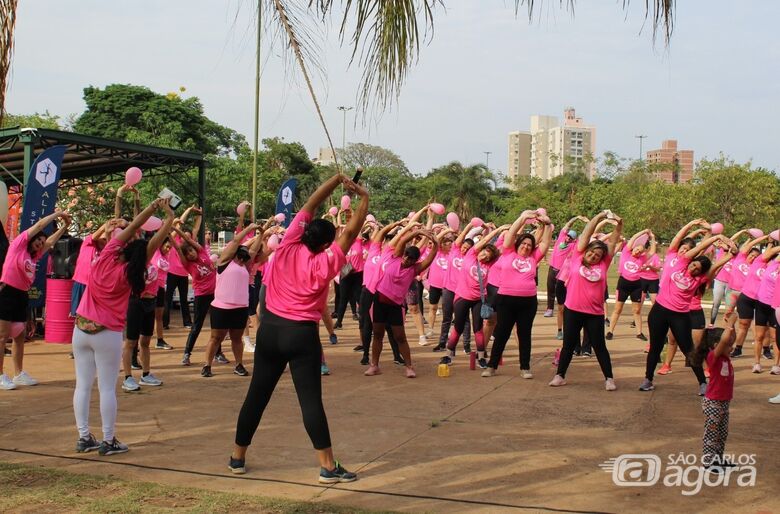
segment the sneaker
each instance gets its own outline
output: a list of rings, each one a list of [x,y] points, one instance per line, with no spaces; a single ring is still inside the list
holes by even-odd
[[[187,329],[191,329],[193,326],[191,322],[188,322],[183,324],[183,327]]]
[[[99,449],[101,445],[96,439],[93,434],[90,433],[87,437],[83,437],[77,440],[75,451],[81,453],[86,453],[95,450]]]
[[[772,367],[770,373],[772,375],[780,375],[780,366],[775,365],[773,366]]]
[[[607,378],[605,382],[605,387],[606,391],[615,391],[617,388],[613,378]]]
[[[243,343],[245,347],[250,344],[251,344],[251,340],[249,336],[248,335],[244,335],[243,337],[242,335],[242,343]]]
[[[610,321],[609,319],[605,317],[604,319],[604,323],[606,327],[609,327],[610,325]]]
[[[246,474],[245,463],[245,459],[236,459],[231,456],[229,459],[229,463],[228,467],[230,471],[234,474]]]
[[[213,377],[213,374],[211,370],[211,366],[206,365],[202,368],[201,372],[201,376],[206,378]]]
[[[324,468],[321,468],[319,479],[320,483],[330,484],[344,482],[352,482],[357,479],[357,475],[344,469],[336,459],[335,464],[335,468],[332,470],[328,470]]]
[[[16,386],[9,376],[5,374],[1,374],[3,375],[0,375],[0,389],[5,390],[11,390],[16,389]]]
[[[144,376],[140,379],[140,385],[155,386],[160,386],[164,383],[152,374],[150,372],[148,375]]]
[[[563,340],[563,332],[562,330],[558,330],[556,335],[556,339],[559,340]]]
[[[545,311],[543,316],[547,318],[552,317],[553,317],[553,311],[554,310],[550,309],[545,310]]]
[[[220,353],[216,354],[215,359],[218,363],[223,364],[229,364],[230,362],[223,353]]]
[[[464,342],[463,348],[463,352],[467,355],[469,355],[471,352],[471,346],[470,342]]]
[[[780,404],[780,394],[777,395],[769,399],[769,403],[776,404]]]
[[[334,325],[334,330],[338,330],[343,328],[343,327],[342,323],[338,322],[337,321]]]
[[[548,385],[554,387],[564,386],[567,383],[565,379],[559,375],[556,374],[552,380],[550,381]]]
[[[100,445],[98,451],[101,456],[105,456],[123,453],[125,453],[129,450],[128,446],[120,442],[114,437],[111,442],[103,441]]]
[[[740,346],[736,346],[730,355],[730,358],[737,358],[742,356],[742,349]]]
[[[610,331],[609,330],[606,334],[605,339],[608,340],[612,340],[613,338],[613,333]]]
[[[354,314],[353,313],[352,318],[355,321],[359,321],[359,319],[360,319],[358,314]]]
[[[630,326],[630,328],[636,328],[636,324],[635,321],[631,321]]]
[[[361,352],[363,351],[363,347],[361,343],[360,345],[355,346],[353,349],[354,352]]]
[[[418,344],[421,346],[427,346],[429,343],[426,336],[425,335],[421,335],[420,337],[419,335],[419,340]]]
[[[770,347],[764,347],[762,351],[763,357],[769,360],[773,360],[774,358],[772,351]]]
[[[522,369],[521,368],[520,373],[521,378],[526,379],[532,379],[533,377],[533,375],[530,370],[526,369]]]
[[[239,376],[247,376],[250,374],[249,373],[241,363],[238,363],[234,368],[233,373]]]
[[[704,396],[706,392],[707,387],[707,383],[701,383],[703,384],[699,384],[698,396]]]
[[[496,375],[497,371],[496,369],[491,367],[487,367],[481,374],[481,377],[486,378],[493,377]]]
[[[642,333],[636,335],[636,338],[642,341],[648,341],[647,337]]]
[[[139,391],[140,387],[136,380],[132,376],[128,376],[123,382],[122,385],[122,389],[126,392],[132,392]]]
[[[361,359],[360,364],[363,365],[365,365],[364,366],[369,364],[369,358],[366,356],[365,356]]]
[[[639,387],[640,392],[641,391],[645,391],[645,392],[654,390],[654,386],[652,381],[645,378]]]
[[[141,370],[142,368],[141,364],[140,364],[136,358],[133,358],[131,364],[131,369],[134,370]]]
[[[429,328],[426,332],[425,335],[427,337],[433,337],[433,330]]]
[[[163,339],[157,341],[155,348],[157,349],[166,350],[172,350],[175,348],[170,345]]]
[[[183,356],[181,363],[182,365],[186,366],[190,366],[191,364],[190,360],[191,354],[187,353],[186,352]]]
[[[336,344],[338,344],[338,338],[336,334],[333,334],[329,335],[329,343],[333,345]],[[361,346],[361,351],[362,349],[362,344]]]
[[[556,349],[554,357],[552,363],[553,366],[558,366],[560,358],[561,349],[559,348],[557,349]]]
[[[404,358],[400,355],[398,355],[398,356],[394,358],[394,364],[401,366],[403,366],[406,364]]]
[[[321,375],[324,376],[330,375],[330,371],[326,363],[321,363]]]
[[[758,374],[762,372],[762,368],[760,363],[757,363],[753,365],[752,369],[752,373]]]
[[[666,375],[671,373],[672,369],[670,365],[664,363],[660,369],[658,370],[657,374],[662,375]]]
[[[74,357],[73,352],[69,352],[68,358],[72,360],[73,358],[74,360]]]
[[[4,354],[5,356],[9,356],[12,355],[12,350],[10,348],[6,347],[4,350]]]
[[[416,378],[416,374],[415,371],[412,366],[407,366],[406,369],[406,378]]]
[[[452,358],[449,356],[445,356],[441,358],[439,364],[445,364],[450,365],[452,362]]]
[[[443,345],[439,344],[432,349],[433,352],[438,352],[445,351],[446,349],[446,345]]]
[[[382,374],[382,373],[379,367],[372,364],[369,367],[364,373],[365,376],[374,376]]]
[[[248,344],[244,344],[244,352],[249,353],[254,353],[255,351],[256,345],[250,341]]]
[[[592,357],[592,353],[589,351],[583,351],[582,354],[583,357],[587,357],[588,358]]]
[[[482,358],[478,359],[477,363],[480,369],[486,369],[488,366],[487,361],[485,358]]]
[[[20,373],[13,378],[13,383],[18,386],[33,386],[38,384],[38,381],[28,375],[25,371],[21,371]]]

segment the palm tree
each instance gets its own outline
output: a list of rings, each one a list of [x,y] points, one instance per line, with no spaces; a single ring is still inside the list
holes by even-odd
[[[475,215],[487,215],[493,205],[493,199],[492,194],[497,184],[496,178],[484,164],[477,164],[465,167],[460,162],[454,161],[446,165],[433,170],[426,176],[426,182],[433,199],[446,205],[454,211],[463,220],[469,219]]]

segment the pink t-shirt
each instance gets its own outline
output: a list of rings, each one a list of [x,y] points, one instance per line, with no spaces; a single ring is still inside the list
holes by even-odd
[[[572,311],[595,315],[604,315],[604,297],[606,286],[607,272],[613,257],[607,253],[599,263],[593,266],[587,266],[582,263],[584,254],[576,247],[570,253],[566,300],[565,306]]]
[[[203,247],[198,253],[197,260],[193,262],[186,261],[186,271],[192,278],[194,296],[200,296],[213,294],[216,287],[216,271],[208,250]]]
[[[741,252],[730,262],[732,263],[731,274],[728,286],[733,291],[741,292],[748,275],[750,269],[750,265],[747,261],[747,255]]]
[[[447,273],[449,265],[450,255],[452,251],[445,253],[439,250],[430,267],[429,266],[428,282],[430,287],[440,288],[444,288],[445,282],[447,277]]]
[[[556,280],[560,281],[566,284],[570,275],[570,271],[571,267],[570,266],[572,252],[569,252],[563,262],[562,266],[557,275]]]
[[[88,281],[91,268],[94,264],[99,256],[99,252],[95,242],[91,234],[86,236],[80,248],[73,277],[74,281],[81,284],[86,285]]]
[[[721,267],[715,278],[715,280],[728,284],[730,279],[733,262],[733,260],[729,260],[725,265]],[[725,254],[725,250],[718,248],[715,254],[715,262],[721,259]]]
[[[153,262],[149,262],[146,266],[145,279],[145,287],[141,296],[148,298],[156,296],[159,288],[158,286],[159,278],[159,270]]]
[[[84,295],[76,312],[83,317],[104,326],[108,329],[114,331],[123,331],[126,321],[127,308],[131,291],[131,287],[126,276],[127,263],[120,261],[120,255],[125,245],[117,239],[113,239],[106,244],[92,268]]]
[[[710,400],[727,401],[733,399],[734,379],[734,369],[727,353],[716,358],[714,351],[710,351],[707,355],[706,360],[710,373],[710,379],[706,387],[705,397]]]
[[[780,261],[773,259],[766,267],[760,285],[757,299],[761,302],[767,305],[771,305],[775,294],[776,283],[778,274],[778,269],[780,266]]]
[[[247,285],[249,272],[246,266],[238,264],[233,260],[230,261],[222,272],[217,274],[216,280],[215,297],[211,304],[214,307],[225,309],[235,309],[249,306],[249,291]]]
[[[360,272],[364,271],[364,267],[363,246],[361,238],[357,238],[353,243],[349,249],[345,257],[346,257],[347,263],[351,264],[355,272]]]
[[[373,294],[376,290],[376,285],[378,282],[380,277],[381,269],[382,250],[381,243],[372,241],[369,246],[367,256],[364,264],[363,277],[363,285]]]
[[[325,306],[330,282],[339,272],[346,262],[346,257],[338,244],[332,244],[323,252],[313,253],[300,241],[305,229],[312,219],[312,214],[301,210],[292,221],[283,240],[275,252],[273,270],[267,283],[266,308],[275,314],[287,319],[305,321],[319,321],[322,311]]]
[[[169,260],[173,254],[179,253],[174,250],[170,250],[164,255],[159,248],[153,256],[151,263],[158,269],[157,274],[158,280],[157,282],[158,288],[165,288],[167,280],[167,275],[170,268],[170,264]]]
[[[416,276],[420,271],[420,265],[411,266],[404,269],[401,265],[404,256],[398,257],[391,253],[387,259],[383,264],[383,273],[377,285],[377,293],[382,294],[397,305],[401,305],[403,303],[405,296]]]
[[[0,281],[10,286],[23,291],[29,291],[35,276],[38,262],[43,254],[32,258],[27,249],[28,241],[28,232],[24,231],[15,238],[11,243],[8,249],[5,261],[3,265],[2,274]]]
[[[565,243],[568,231],[564,230],[561,230],[554,244],[552,255],[550,262],[550,266],[560,271],[564,265],[565,260],[570,253],[573,247],[579,243],[576,239],[569,243]]]
[[[659,272],[649,269],[642,269],[639,274],[640,279],[651,280],[659,280]],[[660,269],[661,267],[660,256],[659,258],[658,254],[653,254],[653,256],[645,262],[645,264]]]
[[[537,288],[535,281],[536,271],[538,265],[543,256],[538,247],[529,255],[524,257],[519,255],[514,248],[505,248],[499,262],[503,270],[498,292],[502,295],[513,296],[536,296]],[[491,269],[490,274],[492,275],[495,270]]]
[[[490,265],[485,264],[478,262],[478,255],[475,247],[471,247],[463,257],[462,268],[456,288],[454,292],[456,297],[468,300],[476,300],[481,298],[480,290],[478,270],[481,270],[482,280],[483,294],[486,294],[486,286],[490,268]]]
[[[175,275],[180,276],[187,276],[188,272],[186,268],[181,261],[179,255],[177,251],[169,252],[169,267],[168,272]],[[173,237],[179,247],[180,245],[181,247],[183,239],[177,235]]]
[[[664,272],[661,280],[659,293],[656,301],[664,307],[673,311],[682,313],[690,311],[690,306],[692,298],[701,284],[707,280],[706,273],[695,277],[691,276],[687,269],[691,260],[682,255],[676,255],[677,258],[674,266],[665,266]]]
[[[636,281],[641,278],[641,267],[647,262],[647,258],[645,254],[635,257],[631,254],[631,248],[626,246],[622,250],[619,261],[619,273],[625,280]]]
[[[754,300],[758,299],[758,292],[767,264],[761,255],[758,255],[750,266],[746,279],[741,291],[745,296]]]
[[[444,287],[450,291],[455,292],[460,282],[460,276],[463,269],[464,256],[459,246],[453,244],[450,253],[448,254],[449,260],[447,275]]]

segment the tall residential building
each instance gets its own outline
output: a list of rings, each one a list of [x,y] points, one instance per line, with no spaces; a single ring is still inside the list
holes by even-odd
[[[516,131],[509,133],[509,150],[507,170],[507,175],[511,182],[520,177],[530,176],[531,152],[531,136],[530,132]]]
[[[331,148],[327,147],[321,147],[318,152],[318,156],[312,160],[315,164],[319,164],[325,166],[333,164],[336,162],[335,156]]]
[[[657,150],[651,150],[646,153],[646,160],[648,164],[656,164],[663,165],[658,167],[657,176],[661,179],[668,183],[684,183],[689,181],[693,178],[694,160],[694,154],[693,150],[678,150],[678,145],[676,140],[664,140],[661,144],[661,148]]]

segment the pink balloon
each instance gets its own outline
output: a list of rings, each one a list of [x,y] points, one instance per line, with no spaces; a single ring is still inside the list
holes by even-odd
[[[636,239],[634,245],[635,246],[639,247],[643,247],[647,242],[649,238],[648,234],[644,234]]]
[[[541,215],[546,215],[547,213],[546,209],[544,208],[538,208],[537,211],[538,214]]]
[[[372,214],[368,214],[366,217],[366,221],[371,222],[376,222],[376,218]]]
[[[277,222],[282,223],[286,220],[286,215],[283,213],[279,213],[275,215],[274,218]]]
[[[125,180],[125,184],[132,187],[140,182],[142,178],[142,170],[137,167],[130,167],[126,172]]]
[[[236,211],[238,215],[244,215],[248,206],[248,202],[244,201],[243,201],[237,206]]]
[[[349,209],[349,208],[351,204],[351,200],[350,196],[346,195],[343,195],[341,199],[341,208],[344,210]]]
[[[484,221],[481,219],[477,217],[473,217],[470,222],[473,227],[481,227],[484,225]]]
[[[271,250],[276,250],[276,249],[279,245],[279,237],[275,234],[274,234],[269,237],[267,244],[268,246]]]
[[[775,230],[770,233],[770,238],[776,241],[780,242],[780,229],[776,230]]]
[[[456,213],[451,212],[447,214],[446,219],[448,225],[450,229],[454,231],[458,231],[460,224],[460,220]]]
[[[155,216],[151,216],[141,227],[144,231],[151,232],[159,230],[162,225],[162,220]]]
[[[338,208],[335,206],[334,206],[330,208],[328,212],[331,216],[336,216],[338,213]]]
[[[430,208],[432,212],[438,215],[440,215],[444,214],[445,210],[445,206],[439,203],[430,203]]]
[[[722,233],[723,233],[724,227],[722,223],[714,223],[712,224],[711,225],[711,231],[713,235],[718,235]]]
[[[764,233],[761,229],[757,228],[752,228],[748,230],[749,235],[754,239],[762,237]]]

